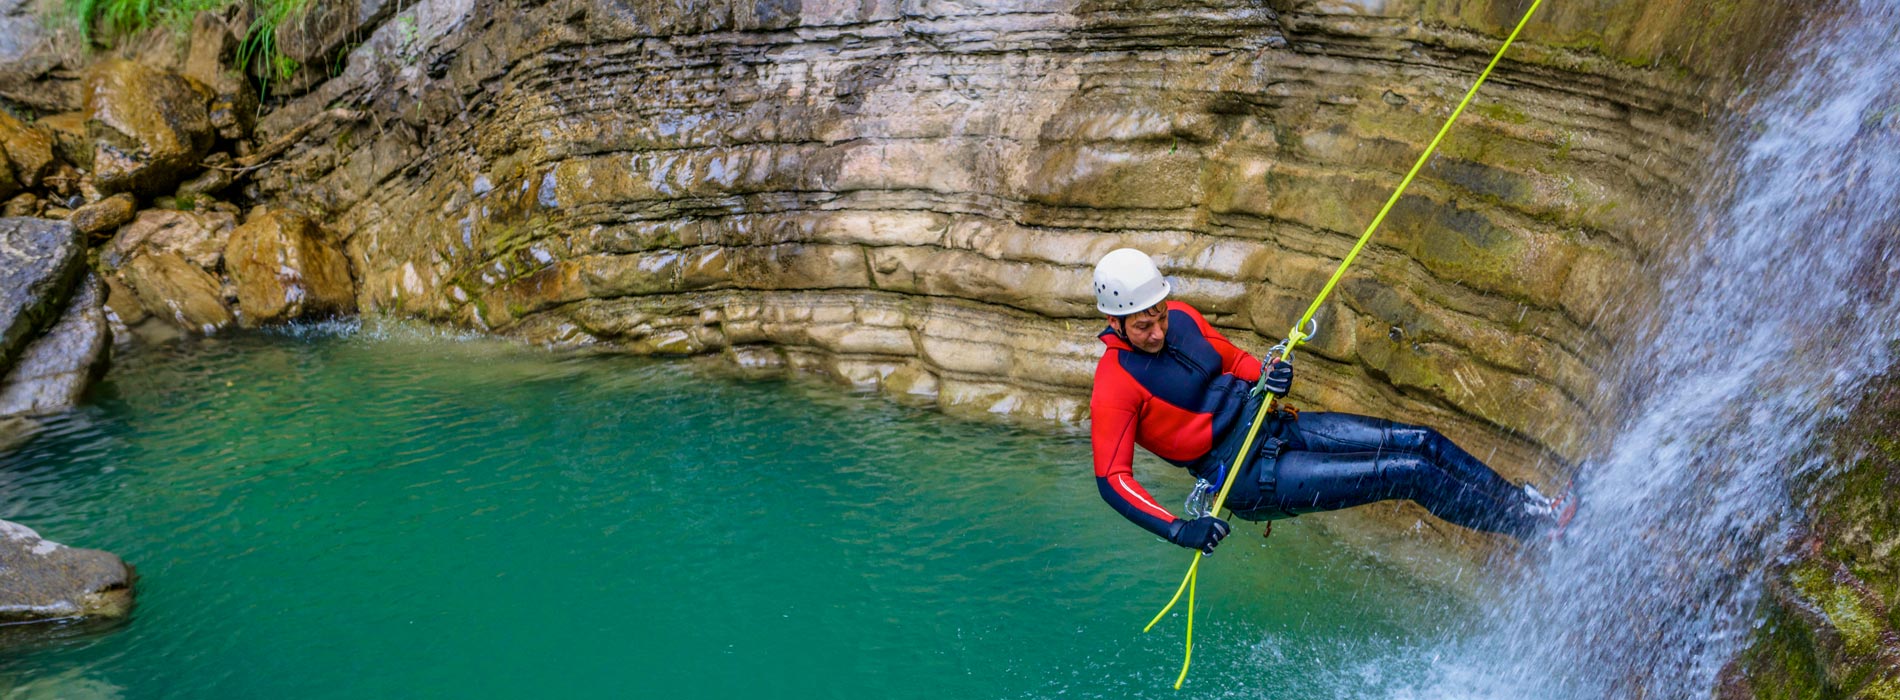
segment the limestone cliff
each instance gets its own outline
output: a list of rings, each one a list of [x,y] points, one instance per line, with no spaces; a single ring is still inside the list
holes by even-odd
[[[1325,279],[1528,3],[1442,0],[1225,2],[708,0],[696,2],[430,0],[364,21],[365,40],[339,61],[338,74],[260,120],[259,142],[301,132],[296,148],[256,175],[263,196],[298,201],[345,235],[362,309],[429,318],[562,346],[592,345],[645,354],[721,354],[742,365],[813,369],[962,413],[998,413],[1070,424],[1084,420],[1098,325],[1085,278],[1097,256],[1128,244],[1157,255],[1181,293],[1242,344],[1259,351],[1280,336]],[[1669,235],[1671,206],[1695,177],[1737,77],[1804,4],[1601,0],[1549,4],[1326,308],[1293,398],[1309,406],[1400,416],[1440,426],[1515,477],[1558,480],[1593,422],[1595,369],[1616,330],[1650,303],[1635,272]]]

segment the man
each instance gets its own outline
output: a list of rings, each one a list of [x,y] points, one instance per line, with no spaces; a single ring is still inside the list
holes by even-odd
[[[1107,347],[1097,366],[1091,404],[1095,477],[1102,497],[1125,518],[1175,544],[1209,553],[1229,533],[1229,525],[1210,512],[1179,518],[1157,503],[1132,476],[1133,448],[1138,445],[1197,476],[1197,497],[1217,488],[1232,463],[1241,464],[1225,505],[1243,520],[1270,520],[1394,499],[1411,499],[1442,519],[1466,527],[1524,538],[1549,529],[1569,512],[1528,486],[1516,486],[1432,429],[1342,413],[1274,411],[1262,426],[1248,458],[1233,459],[1264,396],[1253,396],[1252,387],[1261,377],[1261,362],[1223,337],[1191,305],[1166,299],[1171,287],[1146,253],[1126,248],[1112,251],[1098,263],[1093,278],[1099,310],[1108,315],[1108,326],[1099,336]],[[1268,371],[1264,389],[1275,396],[1286,396],[1293,378],[1292,364],[1277,360]]]

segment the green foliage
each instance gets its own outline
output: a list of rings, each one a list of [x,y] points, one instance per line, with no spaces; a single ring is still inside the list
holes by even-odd
[[[302,66],[298,62],[282,54],[277,43],[277,29],[307,10],[310,0],[64,0],[63,8],[67,19],[76,23],[82,35],[89,41],[95,40],[95,31],[108,40],[158,26],[184,32],[198,12],[223,10],[238,2],[249,2],[254,18],[239,46],[236,58],[237,68],[242,72],[256,72],[260,77],[262,91],[268,93],[270,84],[288,79]]]
[[[105,36],[114,37],[152,27],[163,27],[183,31],[198,11],[222,9],[232,4],[232,0],[65,0],[63,7],[68,17],[76,23],[83,37],[90,41],[94,38],[94,30],[102,30]]]
[[[249,30],[239,46],[236,59],[239,72],[251,73],[254,64],[264,67],[258,73],[261,81],[260,92],[268,95],[271,84],[289,79],[301,66],[298,62],[282,54],[277,44],[277,29],[294,17],[301,15],[308,5],[309,0],[253,0],[256,14]]]

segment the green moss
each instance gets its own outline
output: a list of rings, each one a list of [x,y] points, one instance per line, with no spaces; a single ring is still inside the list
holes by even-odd
[[[1826,441],[1818,446],[1844,467],[1824,479],[1805,481],[1797,495],[1814,517],[1814,534],[1822,548],[1782,573],[1797,601],[1780,601],[1771,606],[1778,611],[1792,606],[1820,610],[1821,620],[1782,614],[1776,634],[1760,633],[1746,658],[1764,660],[1765,665],[1750,668],[1748,683],[1758,697],[1845,697],[1900,700],[1900,679],[1886,666],[1886,637],[1900,627],[1900,611],[1895,610],[1896,585],[1900,585],[1900,565],[1889,550],[1900,537],[1900,508],[1890,496],[1900,481],[1900,448],[1893,437],[1900,426],[1900,373],[1877,379],[1854,412],[1826,430]],[[1809,639],[1804,652],[1786,641],[1795,634]],[[1817,646],[1815,639],[1838,640],[1838,648]],[[1823,685],[1813,683],[1816,672],[1830,681]],[[1816,632],[1811,624],[1823,625],[1830,633]]]
[[[1820,658],[1813,635],[1798,618],[1780,607],[1772,607],[1754,644],[1744,657],[1745,674],[1757,700],[1810,700],[1842,697],[1843,693],[1828,681],[1825,665]]]
[[[1869,608],[1859,592],[1852,586],[1839,582],[1826,565],[1810,562],[1796,567],[1789,572],[1790,579],[1801,596],[1821,609],[1842,640],[1847,653],[1857,656],[1869,655],[1879,650],[1882,632],[1885,627],[1882,617]]]
[[[1883,625],[1881,619],[1866,607],[1857,591],[1845,585],[1837,585],[1830,589],[1826,598],[1820,602],[1836,629],[1841,633],[1847,652],[1856,656],[1872,654],[1878,650]]]
[[[1530,117],[1522,111],[1507,104],[1501,103],[1482,103],[1475,106],[1473,111],[1493,120],[1522,125],[1530,123]]]
[[[1892,677],[1884,677],[1875,680],[1865,686],[1853,696],[1858,700],[1900,700],[1900,680]]]
[[[1570,159],[1572,150],[1574,146],[1576,138],[1574,132],[1569,131],[1565,131],[1559,139],[1556,149],[1552,156],[1554,160],[1561,162],[1566,162]]]

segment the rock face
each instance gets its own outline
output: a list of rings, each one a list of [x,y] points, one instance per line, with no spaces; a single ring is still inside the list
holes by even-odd
[[[28,344],[65,309],[73,284],[84,267],[84,248],[76,229],[64,222],[25,218],[0,218],[0,369],[9,368]]]
[[[258,180],[265,194],[295,200],[347,235],[362,308],[478,327],[539,342],[672,354],[722,354],[744,365],[810,368],[966,413],[999,413],[1072,424],[1084,421],[1099,326],[1086,279],[1098,256],[1125,244],[1154,253],[1181,293],[1241,345],[1259,352],[1284,333],[1438,127],[1523,8],[1518,2],[1217,2],[1194,5],[1003,0],[969,3],[578,2],[545,4],[431,0],[406,8],[353,50],[340,74],[258,124],[260,142],[294,133],[340,103],[361,116],[315,128]],[[1643,287],[1629,273],[1656,253],[1676,198],[1707,150],[1708,116],[1722,114],[1727,84],[1804,4],[1606,1],[1549,8],[1506,61],[1321,314],[1322,332],[1305,357],[1297,403],[1429,422],[1519,478],[1556,480],[1592,422],[1596,360]]]
[[[62,68],[71,65],[84,50],[76,32],[54,30],[46,21],[42,9],[29,0],[0,0],[0,95],[13,104],[44,112],[69,110],[78,102],[76,82]]]
[[[133,572],[118,556],[98,550],[73,548],[43,539],[31,529],[12,522],[0,521],[0,624],[87,617],[123,617],[129,612],[132,602]]]
[[[262,209],[252,212],[245,224],[233,231],[224,254],[226,267],[237,286],[237,295],[244,324],[252,326],[284,322],[312,315],[354,312],[354,289],[346,260],[340,252],[326,243],[319,228],[307,217],[292,211]]]
[[[285,56],[303,65],[325,66],[331,63],[343,47],[355,37],[363,36],[377,24],[394,14],[398,4],[384,0],[316,0],[278,29],[276,39]]]
[[[86,98],[87,130],[95,145],[90,160],[95,185],[103,192],[163,193],[194,170],[210,148],[214,131],[207,110],[208,96],[180,75],[149,68],[128,60],[109,60],[96,65],[87,76]]]
[[[112,342],[104,314],[105,284],[95,275],[88,275],[75,292],[57,323],[27,347],[9,373],[0,376],[0,416],[43,416],[70,410],[78,404],[93,381],[103,374]]]

